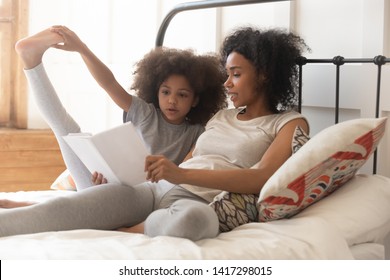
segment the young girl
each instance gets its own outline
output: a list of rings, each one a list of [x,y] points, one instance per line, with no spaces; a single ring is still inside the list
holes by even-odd
[[[176,164],[181,163],[194,145],[197,138],[204,130],[204,125],[220,109],[226,107],[226,97],[223,85],[224,76],[216,56],[208,55],[195,55],[191,50],[183,50],[159,48],[151,51],[137,64],[132,89],[137,93],[138,97],[130,94],[119,84],[112,73],[79,38],[74,32],[63,26],[56,26],[19,41],[16,45],[16,50],[20,55],[24,63],[26,76],[32,88],[37,105],[55,134],[60,145],[64,160],[73,177],[78,190],[83,189],[92,185],[106,182],[102,174],[94,173],[92,177],[87,169],[63,141],[62,136],[80,131],[79,126],[66,112],[59,100],[46,74],[42,64],[42,56],[48,47],[79,52],[90,72],[99,84],[125,113],[124,120],[132,122],[139,131],[151,153],[165,155]],[[30,54],[35,51],[35,55]]]
[[[190,158],[178,166],[162,155],[152,155],[147,157],[145,163],[149,181],[136,186],[128,186],[117,184],[103,184],[66,197],[60,197],[34,205],[0,212],[0,236],[4,236],[47,231],[67,230],[84,228],[106,230],[128,227],[130,232],[141,232],[151,237],[163,235],[190,239],[194,241],[217,236],[219,225],[218,217],[209,204],[222,190],[237,193],[258,194],[267,180],[292,155],[291,144],[295,129],[299,125],[307,134],[309,129],[306,119],[299,113],[291,110],[296,104],[296,89],[298,73],[296,61],[306,47],[303,40],[294,34],[279,30],[258,30],[250,28],[242,28],[228,36],[224,41],[221,53],[228,75],[225,85],[233,103],[236,108],[220,111],[208,122],[205,132],[199,137]]]

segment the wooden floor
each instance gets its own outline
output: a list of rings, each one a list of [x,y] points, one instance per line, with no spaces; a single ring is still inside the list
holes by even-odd
[[[0,192],[10,192],[24,190],[45,190],[49,189],[51,184],[59,174],[65,170],[65,166],[56,140],[53,134],[50,130],[34,130],[0,129]]]

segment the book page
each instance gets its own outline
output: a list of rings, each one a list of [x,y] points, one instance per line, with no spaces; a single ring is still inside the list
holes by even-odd
[[[92,140],[104,159],[122,183],[129,185],[135,185],[146,181],[146,172],[144,172],[145,160],[146,156],[149,154],[142,139],[131,122],[127,122],[127,123],[106,131],[96,134],[92,139]],[[109,143],[109,149],[107,143]]]
[[[145,158],[149,153],[138,133],[130,121],[124,124],[96,134],[90,137],[83,136],[79,137],[73,135],[65,136],[64,139],[71,145],[69,138],[74,138],[79,139],[78,151],[74,150],[79,157],[87,167],[90,170],[94,168],[101,168],[94,170],[103,174],[107,179],[109,183],[119,182],[128,185],[135,185],[146,181],[146,172],[144,172],[144,166]],[[98,152],[99,156],[96,155],[92,148],[80,147],[85,145],[81,139],[87,138],[90,146],[94,147],[94,150]]]
[[[110,182],[115,183],[120,183],[120,179],[116,176],[95,146],[91,140],[92,135],[87,135],[73,133],[63,137],[64,139],[91,173],[96,172],[103,174],[106,179]]]

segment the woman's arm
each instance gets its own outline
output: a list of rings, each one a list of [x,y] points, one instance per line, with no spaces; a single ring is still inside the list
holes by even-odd
[[[55,26],[50,29],[60,35],[65,39],[63,44],[54,45],[53,47],[59,49],[78,52],[81,56],[91,74],[98,83],[109,95],[114,102],[122,109],[127,112],[130,107],[132,99],[131,95],[121,86],[115,78],[111,70],[88,48],[80,39],[74,32],[67,28],[62,26]]]
[[[260,161],[256,165],[249,169],[221,170],[209,170],[187,169],[180,168],[176,166],[164,157],[160,156],[151,156],[147,158],[145,169],[148,173],[148,178],[152,181],[156,181],[164,179],[176,184],[189,184],[209,188],[219,189],[231,192],[244,193],[259,193],[264,184],[281,165],[290,157],[292,152],[291,147],[291,143],[294,132],[297,125],[301,126],[308,133],[308,125],[304,119],[297,119],[289,122],[282,128]]]

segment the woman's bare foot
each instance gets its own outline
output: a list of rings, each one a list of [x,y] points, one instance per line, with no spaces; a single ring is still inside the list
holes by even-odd
[[[30,69],[35,67],[41,63],[43,55],[47,49],[54,45],[59,44],[63,42],[63,38],[59,34],[52,32],[50,28],[36,34],[22,39],[18,41],[15,45],[15,49],[21,58],[23,62],[25,69]]]
[[[143,235],[144,231],[144,222],[141,223],[131,227],[126,227],[118,228],[117,231],[119,231],[131,233],[142,233]]]
[[[36,202],[24,201],[15,201],[4,199],[0,199],[0,208],[8,208],[6,209],[15,208],[29,206],[35,204],[36,204]]]

